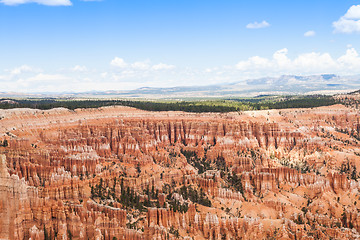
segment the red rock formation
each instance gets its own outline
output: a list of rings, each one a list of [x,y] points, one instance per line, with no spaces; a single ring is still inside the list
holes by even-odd
[[[197,236],[201,239],[300,239],[355,239],[359,237],[358,207],[360,184],[354,171],[360,169],[359,142],[354,136],[359,130],[359,113],[353,109],[337,106],[310,109],[293,109],[221,114],[210,113],[190,114],[179,112],[165,112],[153,113],[122,107],[111,107],[96,109],[80,109],[73,111],[57,109],[47,111],[33,110],[5,110],[0,112],[0,140],[8,139],[9,147],[1,147],[0,178],[0,239],[43,239],[47,236],[58,239],[131,239],[174,239],[177,235],[184,238]],[[139,203],[145,210],[139,210]]]

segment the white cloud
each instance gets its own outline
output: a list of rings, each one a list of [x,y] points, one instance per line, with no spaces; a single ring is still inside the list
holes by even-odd
[[[59,74],[46,74],[42,73],[27,77],[23,76],[19,76],[11,81],[6,81],[2,83],[8,91],[23,92],[46,92],[48,91],[57,92],[64,88],[68,88],[68,91],[73,89],[71,85],[76,81],[68,76],[64,76]]]
[[[25,64],[24,65],[10,69],[3,69],[4,75],[0,76],[0,80],[1,82],[6,81],[11,81],[15,79],[17,79],[21,77],[28,77],[35,74],[36,73],[40,73],[44,70],[38,69],[40,68],[35,68]]]
[[[71,6],[72,4],[73,3],[69,0],[0,0],[0,3],[2,3],[6,5],[14,6],[22,4],[33,3],[50,6]]]
[[[145,62],[138,61],[140,62],[134,62],[132,65],[131,63],[131,67],[134,69],[141,70],[146,70],[150,68],[149,62],[147,61],[143,61]]]
[[[360,5],[353,5],[353,7],[352,5],[344,16],[345,18],[350,19],[360,19]]]
[[[16,6],[21,4],[34,3],[50,6],[71,6],[72,4],[73,3],[69,0],[0,0],[0,3],[11,6]],[[82,0],[80,1],[87,2],[100,2],[104,0]]]
[[[353,48],[348,49],[344,55],[336,59],[332,57],[329,53],[316,53],[318,52],[303,53],[292,59],[288,57],[288,49],[284,48],[275,52],[271,58],[265,58],[258,56],[251,57],[246,60],[238,62],[235,67],[238,71],[256,74],[264,76],[270,75],[293,74],[319,74],[324,73],[351,74],[356,74],[360,73],[360,57],[356,50]]]
[[[153,66],[149,60],[133,62],[134,63],[126,63],[124,59],[117,57],[115,57],[110,63],[110,65],[120,69],[123,70],[123,73],[130,74],[135,74],[137,70],[138,71],[151,71],[168,70],[173,69],[176,67],[173,65],[166,64],[164,63],[159,63],[154,65]]]
[[[16,67],[13,69],[7,71],[10,72],[11,75],[17,75],[25,73],[34,72],[38,72],[42,71],[40,69],[36,69],[25,64],[26,65],[18,66],[20,67]]]
[[[57,74],[46,74],[40,73],[35,76],[28,78],[24,81],[29,82],[35,83],[33,82],[39,82],[43,83],[48,82],[60,81],[69,80],[69,77]]]
[[[240,61],[236,66],[238,69],[243,71],[249,69],[249,68],[260,69],[265,69],[271,66],[271,64],[269,60],[268,59],[257,56],[252,56],[254,57],[250,57],[247,61]]]
[[[160,64],[153,65],[152,68],[154,70],[165,70],[174,69],[175,67],[174,65],[170,65],[162,63],[158,63]]]
[[[101,77],[104,78],[106,78],[108,76],[108,72],[103,72],[102,74],[101,72]]]
[[[316,35],[315,31],[310,30],[310,31],[305,32],[304,35],[306,37],[311,37]]]
[[[121,68],[124,68],[128,66],[128,65],[122,58],[116,57],[111,61],[110,65],[111,64],[113,66]]]
[[[359,55],[355,49],[353,48],[349,48],[351,49],[347,49],[346,54],[338,58],[338,62],[341,66],[342,68],[346,68],[350,71],[359,71],[360,67],[360,59]]]
[[[261,22],[256,22],[256,21],[252,23],[247,24],[246,27],[246,28],[251,29],[257,29],[269,27],[271,25],[266,21],[265,20]]]
[[[347,13],[338,20],[334,22],[333,21],[334,32],[341,33],[356,33],[354,32],[360,33],[360,5],[353,5],[348,9]]]
[[[55,71],[47,71],[37,72],[35,68],[25,65],[0,72],[0,77],[1,91],[34,92],[53,92],[70,91],[79,92],[95,90],[119,90],[132,89],[145,86],[154,87],[166,87],[200,85],[217,84],[227,82],[234,82],[249,79],[268,77],[276,77],[280,75],[308,75],[330,73],[341,75],[349,75],[360,74],[360,57],[358,52],[353,47],[349,47],[341,57],[333,57],[328,53],[310,52],[292,56],[287,48],[284,48],[274,52],[272,56],[267,57],[261,56],[253,56],[230,66],[220,66],[201,69],[186,67],[183,68],[163,63],[153,64],[149,61],[126,62],[121,58],[114,58],[107,69],[95,70],[88,69],[81,65],[77,65],[71,68],[62,68]],[[301,81],[296,79],[290,81]]]
[[[326,72],[330,71],[333,67],[336,67],[336,63],[328,53],[324,53],[310,52],[312,53],[307,53],[301,54],[296,58],[292,61],[290,66],[295,72],[298,71],[312,73],[317,71]]]
[[[86,66],[75,65],[77,66],[72,67],[74,68],[69,69],[74,72],[84,72],[88,71],[88,70]]]

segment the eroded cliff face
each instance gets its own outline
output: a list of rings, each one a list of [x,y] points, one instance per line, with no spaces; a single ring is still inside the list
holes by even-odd
[[[354,109],[336,105],[328,107],[309,109],[276,110],[222,114],[193,114],[178,112],[147,112],[124,107],[112,107],[71,111],[64,109],[55,109],[47,111],[33,110],[6,110],[0,112],[0,141],[7,141],[7,146],[0,148],[0,239],[186,239],[359,239],[360,223],[358,219],[360,202],[358,172],[360,161],[360,114]]]

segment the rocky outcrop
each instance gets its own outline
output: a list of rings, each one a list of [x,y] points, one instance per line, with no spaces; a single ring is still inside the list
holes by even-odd
[[[160,239],[174,239],[178,237],[186,239],[268,239],[272,237],[276,239],[355,239],[359,237],[358,206],[360,185],[356,169],[360,169],[359,141],[355,137],[359,132],[359,112],[338,105],[311,109],[293,109],[220,114],[211,113],[195,114],[176,112],[163,112],[153,113],[122,107],[111,107],[96,109],[78,109],[74,111],[56,109],[47,111],[33,110],[8,110],[0,112],[0,140],[8,140],[8,147],[0,147],[0,193],[0,239],[7,239]]]

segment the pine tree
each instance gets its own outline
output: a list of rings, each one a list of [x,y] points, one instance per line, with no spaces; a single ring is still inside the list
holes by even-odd
[[[341,216],[342,216],[341,220],[342,220],[343,225],[346,229],[348,227],[346,213],[345,212],[345,208],[344,210]]]
[[[353,170],[351,174],[351,179],[358,181],[357,180],[357,173],[356,166],[353,166]]]
[[[152,198],[156,197],[155,196],[155,192],[154,185],[152,185],[151,194]]]
[[[44,240],[50,240],[51,239],[50,236],[49,236],[46,228],[44,224]]]

